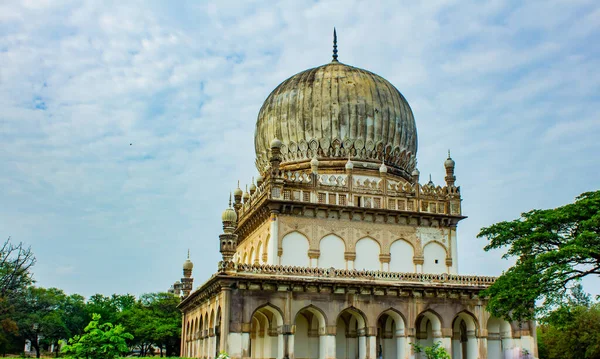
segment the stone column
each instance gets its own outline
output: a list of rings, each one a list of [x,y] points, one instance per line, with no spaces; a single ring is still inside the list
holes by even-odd
[[[270,223],[270,236],[269,243],[267,249],[267,263],[269,264],[276,265],[280,264],[280,259],[278,251],[279,247],[278,242],[278,213],[280,213],[276,210],[271,210]]]
[[[453,333],[451,345],[452,347],[451,355],[452,353],[452,358],[462,358],[462,348],[460,330],[454,330]]]
[[[356,257],[356,253],[354,252],[345,252],[344,255],[347,265],[347,269],[349,270],[353,270],[354,268],[354,261]]]
[[[287,357],[285,358],[294,359],[295,357],[295,334],[293,333],[291,333],[287,335]]]
[[[336,359],[336,326],[327,326],[324,333],[321,334],[319,338],[320,343],[319,352],[319,359]]]
[[[358,336],[358,359],[367,359],[367,347],[366,349],[367,344],[366,335],[363,334]]]
[[[478,358],[483,358],[487,359],[488,357],[488,342],[487,337],[479,337],[478,340],[478,345],[479,349],[478,354]]]
[[[458,261],[457,240],[457,234],[456,225],[453,225],[450,229],[450,234],[449,232],[450,238],[451,251],[452,259],[452,263],[451,272],[449,273],[456,274],[458,273]]]
[[[222,310],[220,328],[220,345],[219,352],[225,351],[229,353],[228,343],[230,328],[230,318],[231,296],[231,287],[224,287],[221,289],[222,293],[222,304],[221,306]]]
[[[375,359],[377,355],[376,337],[377,329],[376,327],[367,327],[362,330],[359,330],[359,359]]]
[[[475,334],[474,330],[467,330],[467,358],[465,359],[478,359],[479,348],[478,347],[477,338]]]
[[[416,273],[423,273],[424,256],[416,256],[416,254],[413,258],[413,262],[415,265],[416,269]]]
[[[397,359],[405,359],[406,355],[406,351],[407,341],[405,335],[405,329],[397,329],[395,333]]]

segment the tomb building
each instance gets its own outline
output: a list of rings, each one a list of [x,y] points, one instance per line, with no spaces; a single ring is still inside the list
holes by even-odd
[[[534,322],[509,322],[493,317],[485,310],[486,300],[478,294],[495,281],[493,277],[460,275],[458,269],[458,223],[466,218],[462,213],[460,187],[456,186],[455,161],[449,156],[440,158],[446,173],[444,183],[436,184],[430,179],[424,185],[417,164],[417,129],[412,110],[404,96],[388,80],[368,71],[339,62],[335,41],[332,62],[299,73],[282,82],[264,101],[256,122],[255,143],[257,175],[245,192],[238,186],[222,216],[223,232],[219,238],[222,257],[215,275],[184,296],[179,308],[183,312],[181,356],[214,359],[224,350],[233,358],[319,359],[392,359],[419,358],[411,344],[427,346],[440,342],[455,359],[516,358],[526,353],[538,357]]]

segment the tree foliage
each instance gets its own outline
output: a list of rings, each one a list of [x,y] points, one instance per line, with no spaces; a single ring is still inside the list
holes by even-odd
[[[18,342],[18,327],[17,323],[14,319],[16,305],[22,298],[24,292],[33,282],[31,270],[36,261],[31,249],[27,247],[22,243],[14,244],[9,237],[0,247],[0,348],[4,354],[16,342]]]
[[[62,290],[54,288],[44,289],[46,288],[29,287],[24,293],[22,300],[14,317],[18,324],[19,335],[30,341],[32,346],[36,351],[36,355],[39,359],[41,353],[40,348],[40,344],[57,344],[59,340],[67,337],[69,333],[65,323],[66,317],[61,309],[61,305],[67,297]]]
[[[574,203],[553,209],[529,211],[516,220],[501,222],[482,229],[477,237],[486,237],[489,242],[484,250],[503,249],[508,248],[503,258],[516,258],[516,264],[500,276],[495,283],[481,294],[489,297],[487,309],[495,316],[513,320],[531,319],[541,312],[547,312],[564,301],[573,285],[583,277],[600,275],[600,191],[582,193]],[[541,306],[535,307],[536,302]]]
[[[593,303],[589,297],[576,290],[566,302],[542,318],[537,329],[538,339],[538,347],[540,358],[545,359],[600,359],[600,303]]]
[[[181,314],[177,307],[179,300],[178,296],[168,293],[149,293],[141,296],[135,306],[125,313],[123,317],[123,322],[127,327],[131,329],[135,338],[133,344],[140,349],[141,355],[145,355],[153,347],[157,347],[162,351],[164,347],[167,356],[178,354],[181,332]]]
[[[125,331],[124,327],[120,325],[115,326],[108,322],[100,323],[101,316],[98,314],[92,314],[92,320],[84,329],[85,334],[81,336],[77,335],[68,340],[68,344],[63,347],[62,352],[71,358],[78,359],[115,359],[121,355],[130,352],[126,340],[130,340],[134,337]]]

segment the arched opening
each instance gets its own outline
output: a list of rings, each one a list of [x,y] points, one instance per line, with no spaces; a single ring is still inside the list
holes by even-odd
[[[454,319],[452,327],[453,328],[452,345],[452,352],[453,358],[460,359],[478,359],[478,345],[476,336],[477,326],[473,316],[465,312],[460,312]]]
[[[416,343],[424,347],[432,346],[434,343],[441,342],[443,343],[441,329],[442,325],[439,316],[435,313],[429,310],[422,313],[418,316],[415,324],[416,334]],[[416,359],[426,359],[425,353],[421,353],[420,356],[415,356]]]
[[[376,341],[377,353],[377,358],[390,359],[405,359],[407,350],[406,346],[405,319],[396,311],[391,309],[382,313],[379,318],[377,324],[377,337]]]
[[[310,263],[308,255],[309,245],[308,239],[302,234],[298,232],[293,232],[284,236],[282,242],[281,265],[292,266],[309,267]]]
[[[275,358],[283,358],[283,335],[281,332],[281,327],[283,323],[281,312],[272,305],[268,304],[259,308],[253,313],[251,321],[250,350],[252,358],[260,359]]]
[[[381,270],[381,263],[379,258],[380,252],[380,247],[378,243],[374,240],[370,238],[361,238],[356,244],[355,250],[356,254],[356,258],[354,264],[354,268],[358,270]]]
[[[309,306],[299,311],[295,318],[294,349],[294,357],[297,359],[325,359],[326,346],[325,337],[322,341],[321,336],[326,336],[326,322],[323,313],[314,306]]]
[[[423,273],[438,274],[447,273],[446,258],[446,249],[440,243],[436,242],[428,242],[423,249],[423,256],[424,260],[423,265]]]
[[[366,321],[364,315],[354,308],[348,308],[339,314],[336,325],[336,338],[335,342],[336,354],[336,359],[364,359],[367,355]]]
[[[488,359],[503,359],[505,356],[505,351],[511,350],[513,346],[512,343],[512,332],[510,324],[506,321],[492,316],[488,321],[487,327],[488,333],[487,341],[488,355]]]
[[[339,237],[335,235],[331,234],[322,238],[319,243],[320,255],[318,262],[318,267],[323,268],[327,268],[346,269],[346,263],[344,255],[345,251],[345,245],[343,240]]]
[[[246,252],[243,254],[242,261],[241,263],[246,264],[248,259],[247,258],[247,254]]]

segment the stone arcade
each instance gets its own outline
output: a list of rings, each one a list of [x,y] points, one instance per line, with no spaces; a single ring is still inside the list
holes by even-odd
[[[223,232],[220,236],[221,261],[216,274],[191,293],[191,262],[184,263],[184,298],[180,305],[183,315],[181,356],[213,359],[224,350],[233,358],[343,359],[416,358],[410,343],[428,345],[439,341],[454,358],[517,358],[525,351],[537,358],[534,322],[507,322],[489,315],[478,293],[495,280],[491,277],[457,275],[457,223],[462,220],[460,188],[455,185],[455,162],[448,156],[444,163],[446,174],[444,186],[436,186],[431,180],[422,186],[416,164],[417,140],[416,124],[409,104],[393,85],[374,73],[339,63],[335,46],[333,62],[294,75],[278,86],[265,101],[258,116],[255,135],[256,164],[259,174],[245,193],[238,187],[234,192],[234,202],[222,214]]]

